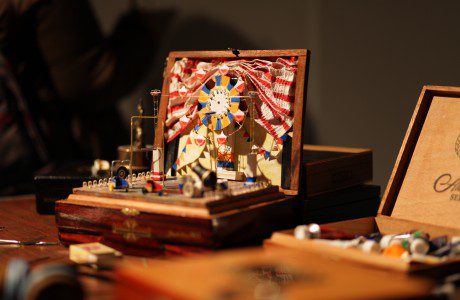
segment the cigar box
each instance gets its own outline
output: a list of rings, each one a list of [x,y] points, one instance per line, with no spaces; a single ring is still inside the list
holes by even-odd
[[[76,188],[69,197],[56,203],[56,221],[61,242],[66,245],[77,243],[100,242],[123,252],[144,255],[155,254],[167,248],[178,249],[208,248],[212,249],[260,241],[278,228],[286,228],[296,222],[296,204],[294,197],[299,193],[301,167],[304,106],[309,54],[308,50],[275,50],[235,51],[199,51],[171,52],[167,60],[158,111],[154,145],[164,153],[161,160],[167,176],[163,186],[167,192],[160,196],[154,193],[141,193],[146,178],[137,177],[129,190],[108,190],[105,185]],[[196,198],[185,197],[180,191],[180,181],[176,178],[191,174],[193,160],[200,163],[204,168],[217,171],[217,177],[238,179],[228,181],[228,190],[207,192]],[[284,101],[282,108],[290,113],[283,114],[268,107],[265,100],[270,92],[276,95],[277,101]],[[247,173],[249,154],[256,158],[257,167],[252,170],[251,176]],[[200,89],[194,90],[189,84],[191,79],[201,80]],[[152,173],[161,178],[166,177],[160,172],[156,172],[152,160]],[[191,114],[179,118],[174,115],[184,110]],[[248,75],[243,79],[237,77],[237,71]],[[246,182],[237,180],[246,177]],[[185,84],[178,89],[178,83]],[[204,64],[208,69],[200,69]],[[259,93],[254,97],[254,89]]]
[[[302,194],[304,199],[321,194],[339,190],[358,185],[372,181],[373,175],[373,157],[372,149],[344,147],[317,145],[311,145],[305,144],[303,147],[303,175],[304,189]]]
[[[316,223],[320,224],[360,218],[372,216],[376,216],[380,202],[380,186],[367,184],[363,184],[331,192],[309,197],[302,200],[302,224]]]
[[[81,186],[84,181],[100,180],[102,177],[98,175],[94,176],[91,171],[92,162],[88,161],[78,161],[59,164],[55,164],[55,163],[48,165],[34,174],[34,184],[36,199],[36,211],[40,214],[54,214],[55,202],[66,197],[72,193],[73,188]]]
[[[415,278],[359,268],[350,264],[339,264],[310,253],[303,253],[287,249],[246,249],[248,250],[226,251],[201,257],[148,261],[143,264],[125,263],[116,271],[116,299],[319,299],[368,299],[421,298],[429,296],[433,286],[430,282]]]
[[[432,237],[446,235],[450,237],[460,236],[460,224],[457,219],[460,214],[460,191],[460,121],[458,117],[460,110],[460,87],[425,86],[422,91],[398,156],[381,204],[377,216],[328,224],[329,228],[335,228],[355,234],[366,235],[375,232],[386,234],[395,234],[407,232],[415,229],[427,232]],[[456,256],[435,262],[406,262],[402,259],[374,254],[367,254],[355,249],[341,249],[310,240],[296,240],[292,231],[275,232],[270,239],[266,241],[266,246],[286,246],[344,261],[351,261],[361,265],[411,273],[420,273],[433,276],[459,271],[460,266],[460,258]]]

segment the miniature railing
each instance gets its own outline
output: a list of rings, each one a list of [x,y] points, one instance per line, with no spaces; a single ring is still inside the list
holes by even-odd
[[[102,178],[98,180],[86,181],[83,182],[82,185],[83,188],[108,187],[109,182],[111,182],[114,177],[115,176],[111,176],[111,177]],[[127,175],[126,180],[130,185],[136,182],[145,181],[150,179],[151,174],[151,171],[143,172],[137,174]]]

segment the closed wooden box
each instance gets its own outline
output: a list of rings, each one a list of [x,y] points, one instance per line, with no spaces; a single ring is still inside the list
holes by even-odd
[[[303,147],[303,170],[302,182],[305,184],[301,187],[302,193],[302,198],[306,199],[310,197],[343,189],[372,181],[373,175],[373,154],[372,149],[315,145],[305,144]]]
[[[380,193],[380,186],[367,184],[363,184],[344,189],[309,197],[302,199],[302,224],[316,223],[321,224],[341,221],[366,217],[376,216],[380,203],[381,198]]]
[[[155,146],[164,149],[165,169],[171,169],[171,175],[188,171],[187,167],[179,168],[187,163],[193,149],[204,144],[196,143],[200,128],[216,132],[230,120],[230,113],[214,118],[217,114],[198,114],[198,117],[180,118],[178,135],[170,133],[177,128],[169,125],[177,103],[177,94],[189,95],[187,91],[172,89],[177,82],[178,72],[184,71],[185,76],[191,72],[198,78],[197,68],[203,63],[211,66],[200,88],[196,90],[189,90],[192,96],[196,93],[209,93],[208,82],[213,81],[214,86],[229,88],[231,96],[236,86],[231,77],[224,75],[224,64],[231,67],[228,73],[250,69],[245,80],[244,95],[252,89],[259,91],[258,98],[246,104],[248,124],[256,123],[250,115],[259,114],[266,116],[267,110],[279,120],[278,111],[269,109],[260,99],[270,86],[276,87],[271,91],[278,94],[280,85],[289,86],[289,93],[276,97],[282,98],[287,112],[282,122],[266,121],[230,133],[226,136],[234,135],[235,154],[238,159],[235,164],[238,171],[243,171],[246,155],[240,154],[255,150],[251,146],[257,145],[258,154],[257,180],[269,180],[273,185],[255,191],[244,187],[244,182],[235,182],[230,185],[231,194],[211,194],[203,198],[185,198],[181,195],[172,193],[166,196],[142,195],[139,189],[128,192],[120,191],[110,192],[105,188],[78,188],[65,200],[56,202],[56,221],[61,241],[65,244],[98,241],[128,253],[148,255],[165,248],[166,244],[173,244],[212,248],[238,244],[262,239],[278,228],[287,228],[295,223],[295,195],[299,193],[302,155],[304,97],[308,68],[309,52],[305,50],[260,50],[256,51],[206,51],[170,52],[166,65],[155,138]],[[203,149],[203,156],[198,158],[201,164],[211,166],[219,159],[209,150],[208,156]],[[262,77],[264,88],[257,88],[254,82]],[[228,108],[235,120],[236,114],[233,110],[233,97]],[[283,136],[276,138],[280,127],[287,131]],[[204,109],[198,97],[197,110]],[[183,126],[185,118],[190,122]],[[274,129],[274,135],[266,128]],[[238,108],[242,110],[241,99]],[[291,76],[284,79],[283,74]],[[166,180],[166,186],[172,184]],[[171,190],[177,189],[177,183]]]
[[[415,229],[427,232],[432,237],[444,235],[453,236],[460,236],[460,223],[458,219],[460,213],[460,87],[426,86],[422,91],[401,148],[376,218],[372,217],[328,224],[331,227],[341,229],[352,233],[365,235],[375,232],[386,234],[404,233]],[[448,272],[457,272],[460,268],[460,257],[448,258],[441,262],[431,264],[419,263],[408,263],[400,259],[382,256],[378,254],[367,254],[355,249],[341,249],[321,244],[312,240],[296,240],[292,231],[275,232],[270,239],[266,241],[266,245],[275,246],[287,246],[339,259],[351,261],[364,265],[412,273],[419,272],[430,275],[439,275]]]

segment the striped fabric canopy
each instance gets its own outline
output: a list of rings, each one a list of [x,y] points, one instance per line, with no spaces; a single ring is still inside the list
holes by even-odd
[[[184,58],[175,62],[171,72],[171,82],[169,88],[169,100],[167,116],[165,138],[170,141],[180,134],[194,118],[198,116],[212,127],[217,128],[230,120],[230,116],[224,119],[218,125],[217,118],[207,117],[203,110],[204,108],[198,98],[203,100],[207,97],[202,94],[204,88],[209,81],[215,82],[220,73],[220,86],[222,87],[225,75],[221,72],[224,63],[229,74],[236,74],[246,82],[252,84],[258,93],[258,99],[255,103],[255,121],[274,137],[279,139],[289,131],[293,123],[293,112],[295,81],[295,77],[297,69],[297,59],[294,57],[290,59],[279,58],[275,61],[257,59],[251,60],[214,61],[210,62]],[[234,114],[236,106],[230,107],[230,113]]]

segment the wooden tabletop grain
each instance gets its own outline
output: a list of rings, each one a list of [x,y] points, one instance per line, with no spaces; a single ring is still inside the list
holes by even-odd
[[[34,195],[5,198],[0,198],[0,239],[33,240],[37,238],[44,241],[58,242],[57,230],[55,224],[54,216],[42,215],[37,214],[35,210],[35,199]],[[69,252],[67,248],[59,244],[51,246],[32,246],[0,245],[0,264],[6,263],[13,258],[24,258],[33,268],[44,264],[57,263],[66,263],[71,264],[69,258]],[[108,272],[98,272],[88,267],[84,267],[80,271],[86,274],[81,276],[81,281],[84,287],[88,299],[111,299],[113,295],[113,284],[109,279],[113,276]],[[98,278],[100,276],[105,279]]]
[[[35,197],[32,195],[6,198],[0,198],[0,239],[34,240],[38,238],[44,241],[51,241],[58,242],[57,230],[55,224],[54,216],[44,215],[37,214],[35,210]],[[73,264],[69,259],[69,252],[67,248],[59,244],[51,246],[32,246],[0,245],[0,264],[4,264],[13,258],[22,258],[29,262],[33,268],[46,264],[55,263],[60,263]],[[114,295],[114,274],[110,271],[97,271],[88,267],[79,267],[81,281],[84,287],[87,299],[112,299]],[[125,257],[124,261],[130,263],[136,263],[140,262],[146,266],[154,264],[156,260],[163,259],[158,257],[154,258]]]

